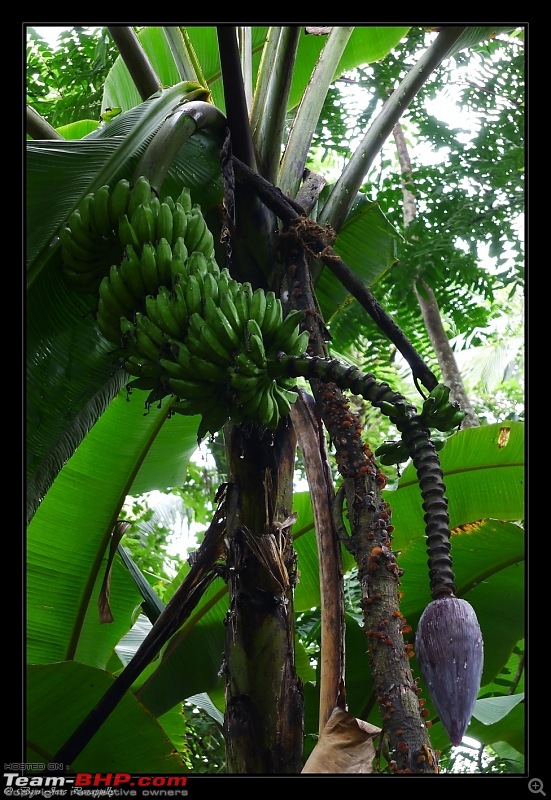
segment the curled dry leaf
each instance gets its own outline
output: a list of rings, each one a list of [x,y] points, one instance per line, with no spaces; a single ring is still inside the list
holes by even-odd
[[[357,719],[344,710],[337,707],[333,711],[323,730],[315,747],[303,768],[302,773],[319,774],[323,773],[330,774],[365,774],[373,772],[373,761],[375,754],[374,738],[380,733],[381,729],[362,720]]]

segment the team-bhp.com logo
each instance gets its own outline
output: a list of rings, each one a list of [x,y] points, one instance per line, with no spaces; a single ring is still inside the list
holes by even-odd
[[[187,777],[182,775],[132,775],[128,773],[77,773],[73,775],[23,775],[16,771],[4,771],[4,795],[10,797],[36,797],[53,798],[58,796],[73,797],[180,797],[189,795],[186,788]]]

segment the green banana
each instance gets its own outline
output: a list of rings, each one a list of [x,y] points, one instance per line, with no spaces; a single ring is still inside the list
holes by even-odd
[[[135,324],[130,318],[126,317],[122,317],[120,320],[120,328],[122,335],[128,339],[128,341],[135,344],[136,340],[135,331]]]
[[[163,372],[169,377],[181,379],[185,379],[188,372],[186,372],[178,362],[165,358],[160,358],[158,363]]]
[[[157,362],[160,357],[162,344],[165,340],[163,333],[147,316],[137,312],[135,330],[138,351],[141,355],[153,362]]]
[[[241,375],[250,376],[260,376],[265,374],[265,370],[259,368],[256,364],[245,351],[241,350],[235,357],[234,362],[234,370]]]
[[[166,287],[162,286],[159,289],[156,299],[157,306],[163,323],[163,329],[171,336],[177,339],[182,337],[182,327],[179,323],[175,315],[176,302],[174,298]]]
[[[215,305],[211,297],[205,299],[205,316],[214,332],[224,347],[231,352],[238,350],[241,343],[241,339],[232,327],[227,318],[219,306]]]
[[[203,277],[209,273],[207,258],[204,253],[191,249],[186,240],[186,246],[189,254],[186,266],[188,273],[194,274],[198,277]]]
[[[218,283],[219,283],[221,275],[221,271],[219,266],[216,260],[214,249],[211,256],[206,257],[207,263],[207,271],[213,275]],[[223,281],[223,285],[227,284],[226,283],[227,279]]]
[[[255,319],[249,319],[246,324],[245,343],[246,350],[255,364],[260,368],[266,368],[266,354],[261,331]]]
[[[168,203],[163,201],[160,205],[157,221],[157,238],[160,242],[164,238],[171,247],[173,234],[173,213]]]
[[[171,269],[172,276],[171,285],[173,289],[177,283],[181,283],[187,280],[187,273],[185,263],[182,259],[175,256],[173,251]]]
[[[203,400],[209,397],[210,389],[208,385],[201,381],[187,380],[175,378],[168,378],[168,385],[175,395],[180,398],[202,398]]]
[[[148,206],[151,212],[153,221],[153,237],[152,241],[156,243],[159,238],[159,220],[161,204],[159,199],[155,194],[152,198]]]
[[[197,439],[199,443],[209,434],[213,436],[224,427],[228,419],[228,412],[225,405],[218,399],[213,403],[212,407],[207,410],[202,410],[202,417],[197,432]]]
[[[392,420],[397,420],[401,421],[407,419],[407,412],[405,404],[401,401],[397,400],[394,404],[388,401],[381,400],[373,403],[384,415],[389,417]]]
[[[281,418],[281,414],[279,409],[279,405],[276,399],[275,393],[276,387],[276,383],[274,380],[270,386],[269,385],[268,392],[270,403],[271,413],[266,422],[266,426],[271,429],[277,428]]]
[[[180,203],[176,203],[173,213],[173,224],[172,245],[174,246],[178,238],[182,238],[185,240],[188,228],[188,217],[185,210]],[[187,248],[187,241],[186,246]]]
[[[243,289],[242,285],[238,283],[237,287],[233,287],[234,279],[230,280],[230,295],[235,307],[243,328],[249,318],[249,296],[245,288]]]
[[[443,432],[448,432],[461,425],[466,415],[456,403],[451,403],[428,422],[429,426]]]
[[[200,340],[203,346],[203,355],[221,367],[226,368],[231,365],[233,360],[231,352],[222,344],[212,329],[209,323],[205,322],[200,331]]]
[[[219,273],[217,277],[219,299],[220,300],[224,294],[229,294],[229,283],[230,277],[229,272],[226,267],[222,270],[219,270]]]
[[[198,398],[183,398],[172,404],[170,409],[175,412],[187,416],[192,416],[201,415],[204,406],[204,402]]]
[[[141,302],[148,293],[143,279],[141,270],[140,259],[135,249],[130,244],[126,248],[126,254],[121,263],[120,268],[121,275],[128,289],[132,294],[136,301]]]
[[[219,291],[219,306],[220,310],[233,330],[239,341],[242,339],[245,324],[245,320],[241,319],[239,315],[233,300],[229,292],[225,291]]]
[[[177,259],[183,262],[185,266],[184,272],[187,274],[188,270],[187,271],[188,251],[185,242],[184,238],[180,236],[174,242],[172,246],[172,254],[173,260]]]
[[[444,384],[439,383],[430,393],[423,404],[422,412],[422,416],[427,418],[427,420],[437,414],[449,405],[449,401],[450,389]]]
[[[107,237],[112,235],[113,229],[111,222],[110,211],[110,187],[107,185],[102,185],[94,194],[94,200],[92,208],[92,215],[96,229],[101,236]]]
[[[256,363],[259,368],[263,369],[267,369],[267,362],[266,355],[262,339],[255,334],[247,334],[247,350],[254,363]]]
[[[144,175],[138,177],[134,185],[131,189],[127,213],[128,217],[131,219],[137,207],[143,204],[148,204],[152,198],[153,194],[149,181]]]
[[[98,238],[88,231],[83,222],[80,211],[78,208],[71,212],[66,222],[66,227],[70,229],[72,239],[82,248],[86,251],[92,253],[97,252],[98,246]]]
[[[120,179],[110,192],[109,207],[109,214],[111,226],[114,230],[118,230],[119,219],[122,215],[127,213],[131,193],[129,180],[125,179]]]
[[[291,411],[291,407],[296,401],[298,396],[296,392],[287,389],[278,384],[273,386],[273,395],[281,417],[287,416]]]
[[[155,222],[152,210],[150,204],[140,204],[134,211],[130,217],[131,224],[142,247],[147,242],[154,242],[155,238]]]
[[[125,247],[129,246],[133,247],[136,252],[141,252],[141,244],[129,219],[127,214],[122,214],[119,218],[118,236],[122,246]]]
[[[226,385],[228,377],[227,371],[223,369],[216,363],[196,354],[191,354],[190,359],[191,378],[195,379],[199,379],[210,383]]]
[[[300,311],[296,309],[292,309],[283,319],[278,329],[274,334],[273,339],[272,346],[274,350],[280,350],[287,353],[289,346],[293,346],[298,335],[299,325],[303,321],[305,316],[304,312]]]
[[[69,266],[77,271],[89,271],[90,267],[85,265],[97,264],[98,260],[98,254],[88,247],[84,246],[77,241],[69,227],[65,225],[60,229],[59,234],[62,250],[62,258]]]
[[[179,342],[173,342],[170,340],[173,348],[174,358],[181,369],[183,374],[182,377],[187,377],[191,378],[195,377],[191,365],[191,353],[186,344]]]
[[[261,330],[259,325],[255,318],[251,316],[252,317],[247,320],[245,328],[246,330],[246,335],[254,335],[258,337],[262,341],[263,339]]]
[[[109,276],[105,276],[102,280],[99,286],[99,290],[98,309],[102,304],[104,309],[104,314],[112,316],[117,320],[125,316],[129,313],[129,309],[121,304],[112,290],[111,282]]]
[[[258,333],[262,339],[262,327],[264,320],[266,309],[266,292],[261,288],[257,288],[253,293],[249,301],[249,317],[257,323],[258,327]]]
[[[184,279],[183,290],[187,308],[190,319],[193,314],[201,311],[202,307],[202,303],[201,288],[197,278],[193,273]]]
[[[172,248],[168,241],[165,237],[161,237],[158,241],[155,248],[155,253],[159,284],[167,287],[171,287],[173,282],[172,269]]]
[[[154,324],[169,335],[173,335],[170,331],[166,329],[163,319],[162,319],[158,302],[158,295],[148,294],[145,299],[145,313]]]
[[[278,330],[282,322],[283,316],[281,303],[273,291],[268,291],[265,296],[266,303],[263,321],[260,326],[265,344],[265,346],[269,345],[271,339]]]
[[[241,403],[239,401],[236,407],[238,418],[243,421],[252,421],[263,422],[263,420],[260,416],[259,409],[262,399],[266,393],[266,386],[262,391],[258,391],[251,394],[248,400]]]
[[[180,194],[175,202],[181,204],[183,210],[187,213],[192,210],[192,202],[191,195],[189,187],[184,186]]]
[[[409,459],[409,453],[406,446],[401,440],[397,442],[385,442],[376,449],[374,454],[379,461],[381,465],[390,466],[405,462]]]
[[[124,370],[134,377],[158,380],[161,374],[161,370],[158,364],[145,359],[134,356],[129,356],[124,363]],[[146,388],[154,388],[149,386]]]
[[[143,244],[140,260],[140,266],[141,274],[147,293],[156,294],[160,283],[156,260],[156,247],[149,241]]]
[[[191,314],[188,320],[188,324],[186,336],[186,342],[189,344],[190,337],[195,337],[197,344],[200,337],[201,328],[206,324],[204,317],[201,313],[196,312]],[[194,348],[190,348],[190,350]]]
[[[189,315],[183,289],[180,283],[175,283],[173,289],[173,313],[180,330],[183,331],[187,325]]]
[[[137,312],[136,315],[136,325],[137,329],[142,329],[155,344],[160,348],[164,348],[169,338],[145,313]]]
[[[267,389],[261,393],[255,417],[257,422],[267,427],[272,427],[272,421],[277,408],[269,386]]]
[[[186,212],[187,222],[187,227],[185,235],[186,245],[190,254],[198,249],[196,246],[199,242],[204,232],[206,225],[204,218],[200,209],[197,205],[194,205],[190,212]]]
[[[175,208],[175,203],[173,199],[170,195],[166,195],[168,196],[162,198],[162,202],[168,205],[171,212],[172,213],[174,212]]]
[[[235,405],[239,406],[249,402],[253,396],[260,394],[268,388],[269,384],[269,379],[266,373],[259,375],[246,375],[232,371],[230,379],[231,387],[233,391],[235,400]]]
[[[216,279],[211,272],[208,272],[202,276],[202,287],[201,291],[203,304],[208,297],[217,303],[219,298],[219,291]]]
[[[201,236],[195,245],[193,249],[204,254],[210,261],[213,257],[214,253],[214,239],[213,235],[205,223],[203,231]]]
[[[310,336],[310,332],[306,330],[298,334],[293,341],[289,338],[287,346],[284,352],[288,355],[294,355],[298,356],[306,353],[308,347]],[[278,351],[270,347],[270,353],[276,356]]]
[[[99,234],[95,226],[93,215],[94,193],[90,192],[83,199],[78,206],[78,209],[83,227],[85,231],[93,240],[97,240]]]

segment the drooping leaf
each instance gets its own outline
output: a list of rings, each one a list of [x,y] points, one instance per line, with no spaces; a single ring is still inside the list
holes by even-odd
[[[27,672],[27,718],[26,723],[27,749],[26,760],[31,763],[43,763],[51,758],[110,686],[113,678],[100,670],[73,661],[48,665],[30,666]],[[186,771],[172,744],[160,726],[131,694],[127,694],[87,747],[76,758],[70,769],[76,772],[98,771],[104,773],[121,772],[121,764],[128,774],[182,774]]]

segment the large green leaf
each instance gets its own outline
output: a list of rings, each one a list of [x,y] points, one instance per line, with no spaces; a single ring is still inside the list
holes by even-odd
[[[27,747],[26,762],[41,763],[49,761],[112,684],[112,677],[97,669],[73,661],[32,667],[27,670],[27,714],[26,727]],[[159,725],[130,692],[126,694],[106,722],[70,766],[73,772],[99,772],[103,773],[124,772],[132,774],[178,774],[186,771],[171,742]]]
[[[94,587],[103,572],[104,562],[112,531],[126,497],[133,489],[166,488],[183,483],[188,460],[196,448],[196,420],[178,415],[167,420],[167,409],[152,408],[145,417],[142,401],[134,396],[128,403],[124,391],[112,403],[61,471],[28,527],[27,544],[27,611],[32,659],[53,661],[84,657],[78,649],[90,608],[94,607]],[[129,626],[131,613],[141,600],[134,585],[131,600],[126,602],[119,611],[114,611],[117,622],[111,634],[109,625],[97,627],[98,638],[107,637],[111,650]]]
[[[450,524],[452,528],[490,517],[502,520],[520,520],[524,518],[525,485],[524,480],[524,423],[508,421],[459,431],[448,439],[444,448],[439,454],[449,503]],[[410,464],[405,469],[396,490],[385,491],[385,497],[392,509],[392,522],[395,527],[393,542],[396,549],[403,551],[424,532],[424,520],[415,468]]]

